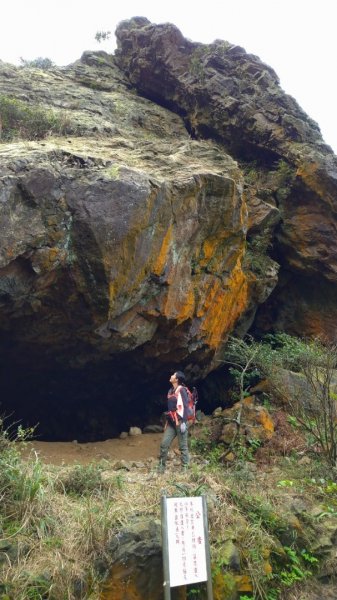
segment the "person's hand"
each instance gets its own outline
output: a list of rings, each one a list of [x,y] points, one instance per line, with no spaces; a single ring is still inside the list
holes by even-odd
[[[180,425],[180,431],[183,435],[186,431],[187,427],[185,422],[182,422]]]

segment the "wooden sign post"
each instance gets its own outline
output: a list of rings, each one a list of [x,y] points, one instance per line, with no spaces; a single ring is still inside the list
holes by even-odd
[[[163,563],[164,579],[164,600],[171,600],[171,587],[181,586],[203,582],[207,582],[207,600],[213,600],[208,530],[207,505],[206,496],[168,498],[164,495],[161,502]]]

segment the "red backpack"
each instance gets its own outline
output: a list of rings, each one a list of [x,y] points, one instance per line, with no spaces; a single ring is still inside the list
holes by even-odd
[[[187,422],[193,425],[196,421],[196,405],[198,401],[198,393],[195,387],[192,388],[192,392],[186,385],[183,386],[186,391],[188,396],[187,417]],[[170,420],[172,424],[177,425],[178,421],[177,413],[175,411],[166,413]],[[172,395],[169,392],[168,398]],[[173,392],[172,396],[176,396]]]
[[[187,392],[188,396],[187,418],[188,423],[195,423],[196,419],[196,405],[198,401],[198,393],[196,388],[194,387],[193,386],[192,391],[186,386],[184,386]]]

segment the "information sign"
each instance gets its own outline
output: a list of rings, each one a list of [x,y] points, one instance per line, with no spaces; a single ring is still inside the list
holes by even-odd
[[[205,537],[205,527],[203,511],[203,502],[202,497],[180,497],[176,498],[167,498],[167,528],[168,544],[170,587],[180,586],[205,581],[207,580],[207,571]]]

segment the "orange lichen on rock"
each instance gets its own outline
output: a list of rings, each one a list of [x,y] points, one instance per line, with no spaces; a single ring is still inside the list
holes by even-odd
[[[203,242],[198,260],[198,266],[205,269],[205,268],[211,270],[209,271],[222,273],[227,259],[228,261],[228,247],[236,247],[236,243],[233,239],[231,243],[226,244],[226,240],[232,236],[232,232],[222,231],[224,232],[218,232],[217,236],[208,238]],[[237,251],[242,252],[241,243],[239,241],[240,247],[235,250]]]
[[[329,194],[329,190],[324,179],[319,174],[320,167],[319,163],[315,162],[303,162],[297,169],[296,175],[301,178],[308,187],[312,190],[320,197],[324,200],[328,199],[332,202],[334,202],[335,198]]]
[[[243,399],[242,403],[244,406],[253,407],[254,405],[254,397],[252,396],[248,396]],[[235,407],[236,406],[240,404],[241,403],[236,403]]]
[[[109,282],[109,317],[111,316],[111,312],[112,312],[116,296],[116,288],[117,288],[115,280]]]
[[[108,580],[105,584],[100,595],[100,600],[157,600],[160,594],[162,587],[162,582],[160,576],[149,585],[145,577],[140,575],[139,570],[132,565],[131,567],[126,564],[115,564],[112,572]],[[182,586],[174,591],[173,598],[176,600],[186,600],[186,586]]]
[[[235,578],[233,574],[229,572],[224,573],[222,572],[216,572],[213,578],[213,592],[214,600],[224,600],[224,598],[232,598],[237,597],[237,586]]]
[[[267,437],[268,439],[272,437],[274,433],[274,424],[269,414],[263,407],[259,407],[259,409],[257,413],[257,421],[260,422],[264,429]]]
[[[206,296],[199,307],[198,316],[204,319],[201,328],[206,336],[206,341],[211,347],[216,348],[223,342],[223,338],[232,330],[238,318],[246,308],[248,303],[248,285],[246,276],[242,270],[240,261],[239,261],[226,282],[226,288],[220,279],[212,279],[211,283],[206,292]]]
[[[249,575],[238,575],[234,577],[237,585],[237,588],[239,592],[252,592],[253,590],[253,585],[251,579]]]
[[[53,263],[58,260],[58,258],[60,254],[60,249],[55,247],[49,249],[49,254],[48,258],[50,263]]]
[[[186,284],[185,289],[181,290],[181,284],[179,287],[172,285],[169,289],[166,301],[163,307],[163,314],[169,319],[175,319],[178,324],[193,316],[195,308],[195,298],[193,289]]]
[[[211,239],[206,239],[203,244],[202,250],[203,252],[203,258],[200,262],[200,265],[203,266],[214,256],[214,252],[217,248],[219,244],[219,240]]]
[[[125,600],[144,600],[144,598],[139,594],[135,588],[133,583],[124,584],[124,582],[114,580],[111,584],[111,588],[103,592],[100,597],[100,600],[121,600],[122,597]]]
[[[263,569],[266,576],[270,576],[271,575],[273,571],[271,563],[270,564],[269,560],[265,560],[263,564]]]
[[[172,225],[170,225],[165,235],[158,255],[152,268],[153,273],[159,276],[163,273],[166,264],[172,238]]]

